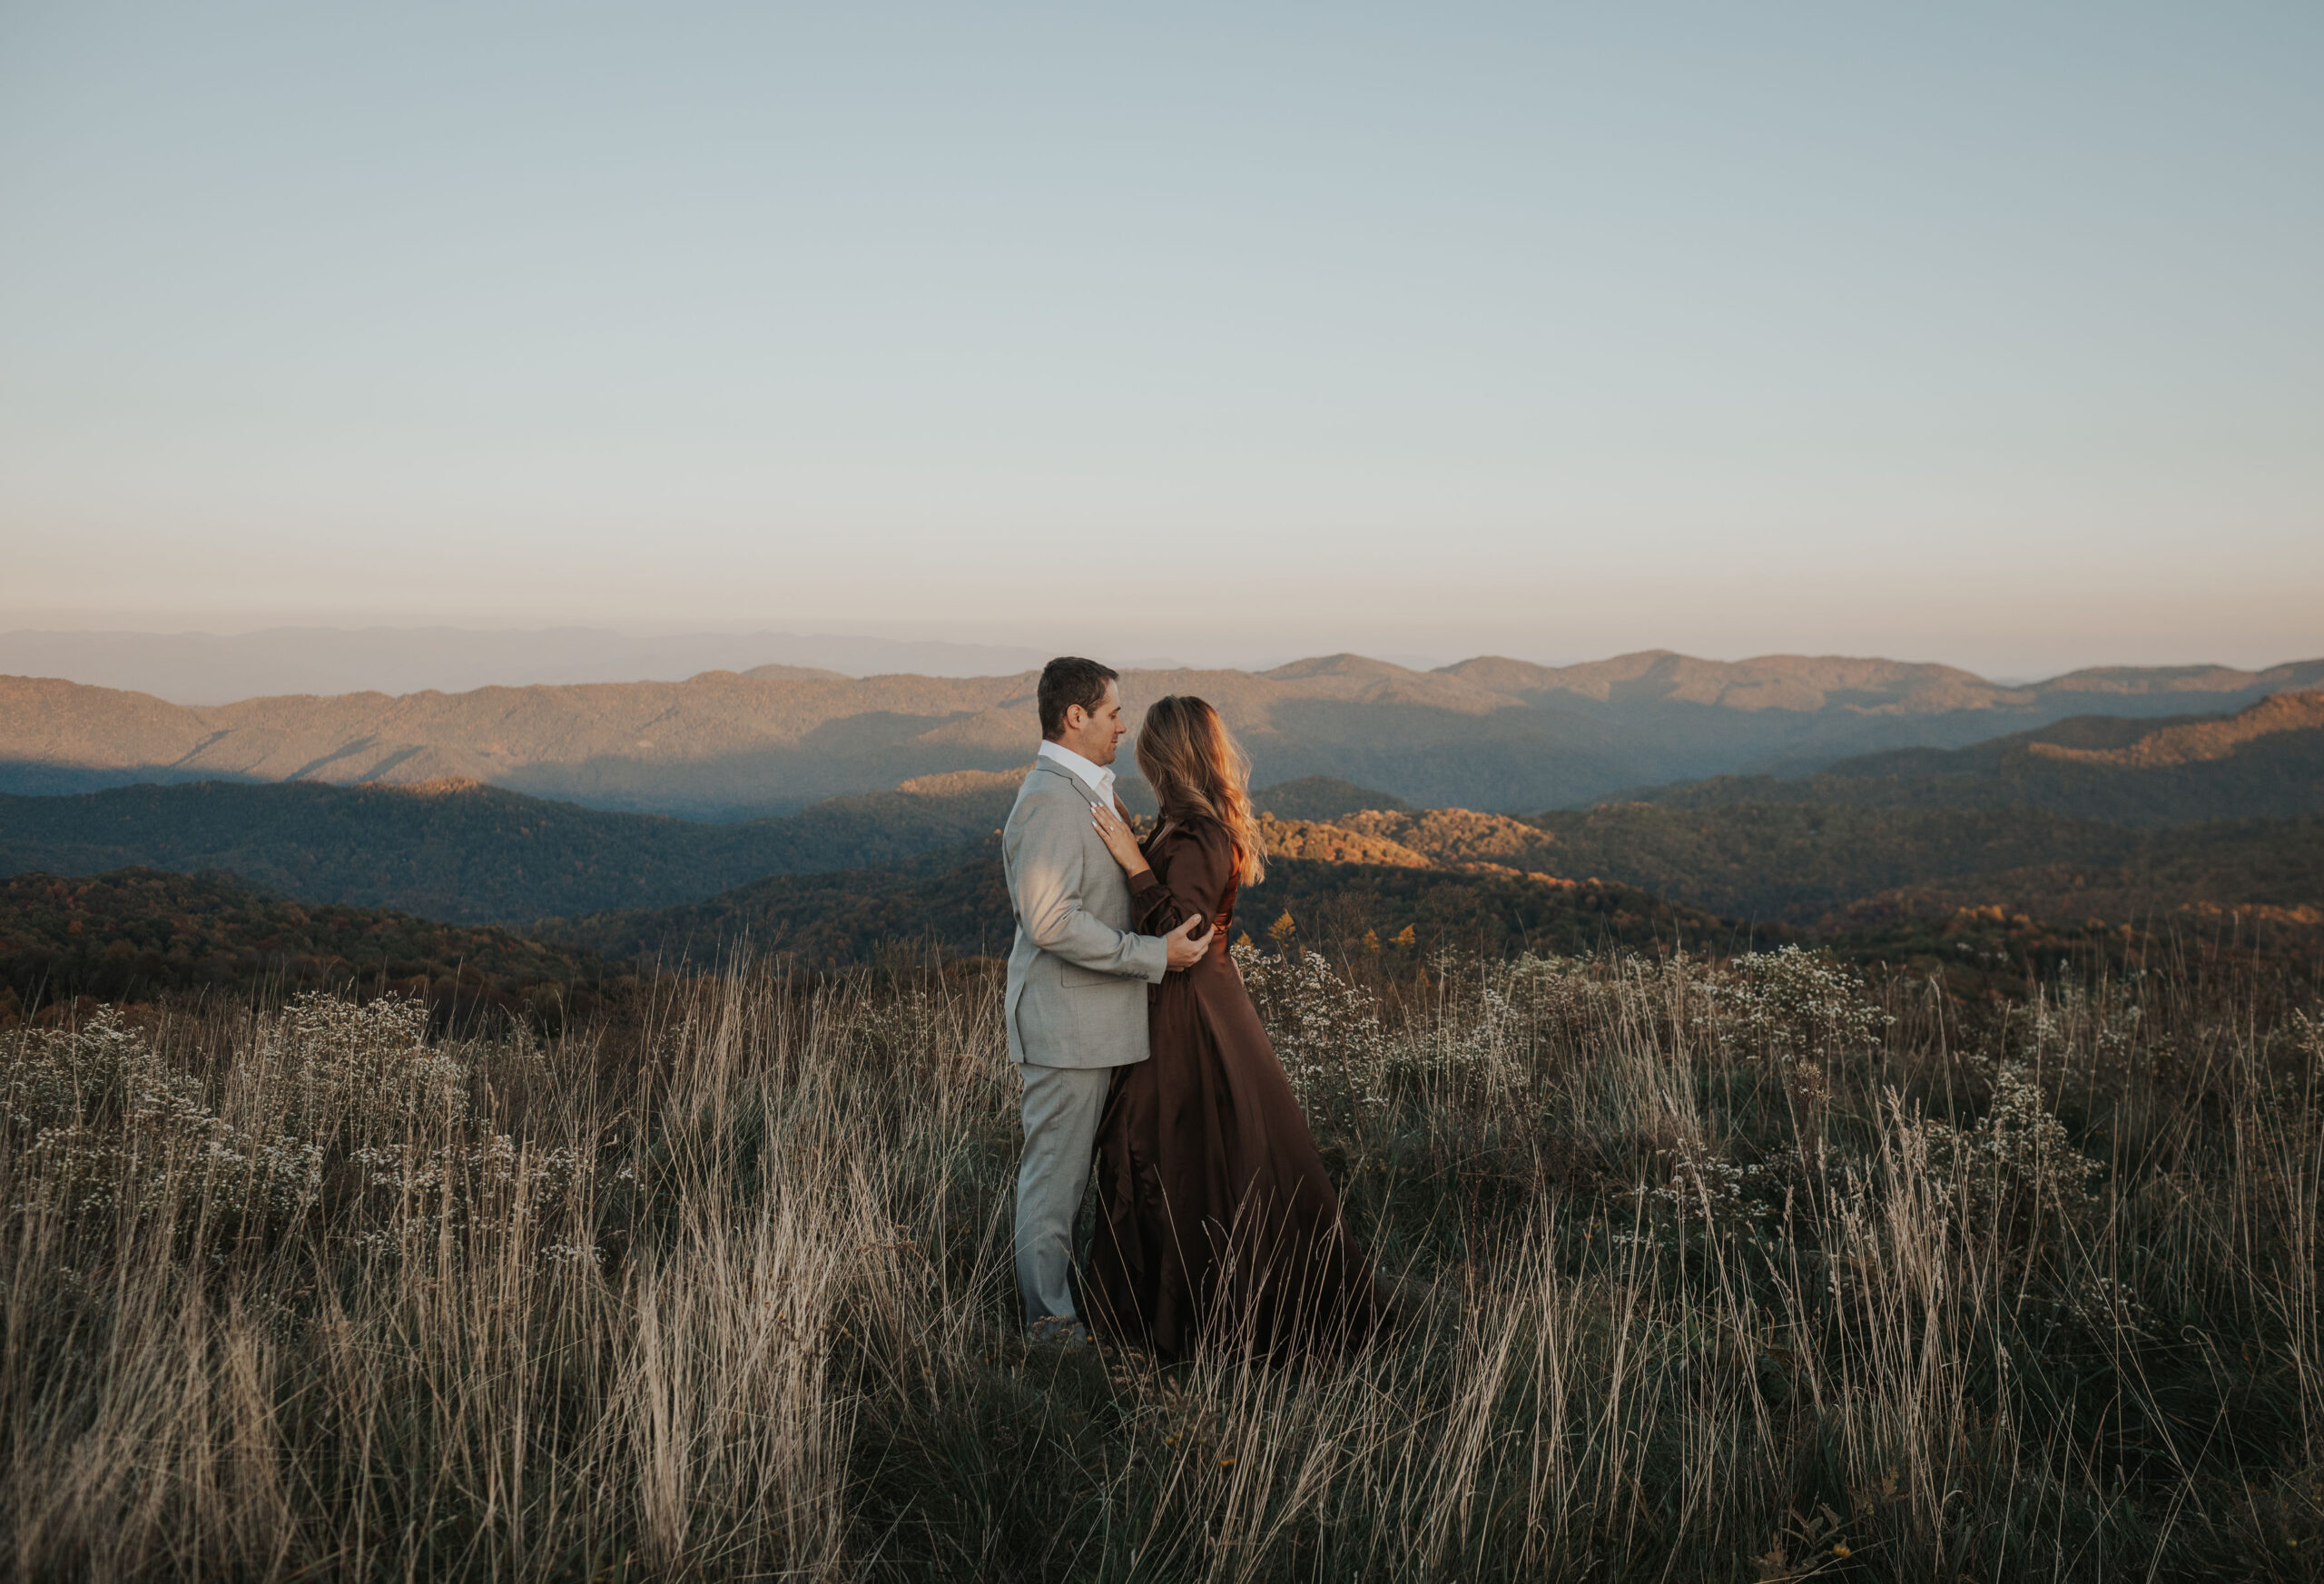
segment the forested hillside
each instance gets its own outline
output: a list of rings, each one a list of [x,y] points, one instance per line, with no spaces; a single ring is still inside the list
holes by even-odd
[[[721,825],[596,810],[468,782],[347,788],[311,782],[261,785],[225,782],[122,788],[73,797],[0,799],[0,874],[35,870],[79,875],[136,864],[191,872],[219,871],[308,900],[389,907],[458,922],[513,922],[623,907],[664,906],[714,894],[770,873],[909,863],[923,853],[981,837],[1001,822],[1015,792],[1016,775],[969,773],[911,782],[894,792],[836,799],[787,818]]]
[[[2147,831],[2036,811],[1890,808],[1785,802],[1691,807],[1633,802],[1547,813],[1530,821],[1457,810],[1357,812],[1332,822],[1277,822],[1267,826],[1272,846],[1288,855],[1328,861],[1429,866],[1472,873],[1518,872],[1617,882],[1734,919],[1830,929],[1846,927],[1852,910],[1868,902],[1882,913],[1996,905],[2044,919],[2139,920],[2194,907],[2265,909],[2288,916],[2324,908],[2324,816],[2221,822]]]
[[[2324,902],[2324,818],[2230,822],[2144,831],[2034,811],[1862,808],[1841,804],[1777,803],[1686,810],[1630,803],[1541,816],[1535,823],[1554,840],[1548,851],[1528,861],[1562,872],[1605,875],[1740,916],[1811,924],[1831,921],[1853,903],[1906,890],[1945,906],[2000,904],[2038,916],[2078,920],[2093,913],[2121,920],[2194,905],[2299,907]]]
[[[84,996],[115,1001],[145,1000],[164,993],[212,991],[235,999],[310,988],[401,994],[423,999],[446,1017],[490,1005],[556,1024],[565,1017],[595,1009],[630,984],[629,969],[608,971],[590,955],[507,930],[456,927],[384,910],[302,904],[219,879],[128,870],[84,880],[34,874],[0,881],[0,1022]]]
[[[1022,771],[918,777],[890,792],[832,799],[791,816],[724,825],[595,810],[465,782],[402,786],[214,782],[126,787],[68,797],[0,797],[0,875],[35,871],[77,876],[138,865],[185,872],[220,871],[310,901],[389,907],[457,922],[514,922],[624,909],[666,907],[711,896],[771,874],[903,867],[989,834],[1007,818]],[[1315,778],[1256,792],[1263,807],[1338,811],[1394,805],[1394,799],[1343,782]],[[1151,812],[1151,794],[1133,778],[1121,786],[1132,808]]]

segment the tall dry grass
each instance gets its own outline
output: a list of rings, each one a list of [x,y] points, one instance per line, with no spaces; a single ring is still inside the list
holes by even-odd
[[[1351,1204],[1383,1262],[1437,1284],[1423,1323],[1344,1363],[1295,1368],[1026,1351],[1009,1321],[1015,1099],[992,975],[971,966],[804,981],[754,967],[673,986],[634,1022],[560,1038],[437,1037],[393,1001],[103,1016],[74,1029],[1,1032],[7,1132],[0,1169],[0,1542],[15,1577],[1335,1579],[2314,1578],[2324,1542],[2324,1331],[2318,1321],[2324,1029],[2252,985],[2169,975],[2053,990],[2023,1006],[1964,1009],[1928,981],[1864,984],[1812,957],[1448,964],[1383,995],[1309,956],[1245,956],[1246,969]]]

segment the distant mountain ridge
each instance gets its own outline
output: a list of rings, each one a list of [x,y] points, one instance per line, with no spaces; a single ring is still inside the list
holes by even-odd
[[[205,705],[285,693],[466,691],[480,687],[681,679],[704,672],[783,663],[859,675],[911,671],[940,675],[990,674],[1039,664],[1047,656],[1027,647],[773,632],[636,634],[598,628],[556,627],[527,630],[373,626],[365,628],[278,627],[237,634],[17,630],[0,632],[0,674],[51,677],[150,694],[182,704]]]
[[[1868,807],[2040,810],[2142,829],[2231,818],[2285,817],[2324,812],[2324,690],[2273,694],[2230,715],[2133,720],[2114,716],[2079,716],[1964,748],[1902,750],[1844,759],[1804,777],[1728,776],[1643,790],[1632,795],[1661,805],[1700,809],[1747,803],[1816,803]]]
[[[2324,683],[2324,659],[2282,664],[2256,672],[2216,665],[2091,668],[2026,684],[1995,684],[1957,667],[1868,658],[1773,654],[1734,663],[1706,661],[1668,651],[1649,651],[1561,668],[1492,657],[1472,658],[1443,671],[1506,694],[1535,699],[1564,694],[1608,703],[1649,700],[1754,710],[1808,711],[1837,703],[1875,713],[1941,713],[1958,709],[2006,708],[2068,698],[2083,703],[2176,698],[2182,707],[2211,698],[2269,693]]]
[[[727,821],[789,812],[830,796],[876,792],[919,776],[1019,765],[1037,736],[1031,672],[1000,677],[852,676],[779,664],[664,682],[483,688],[459,694],[290,695],[202,707],[51,679],[0,677],[0,792],[50,795],[130,783],[221,780],[402,784],[462,779],[597,808]],[[2324,660],[2246,672],[2207,666],[2079,673],[2024,687],[2000,686],[1952,668],[1878,660],[1771,656],[1728,664],[1659,651],[1562,668],[1485,657],[1426,673],[1343,654],[1262,671],[1128,671],[1124,688],[1133,711],[1167,692],[1208,696],[1243,738],[1265,782],[1326,776],[1380,790],[1399,802],[1517,812],[1586,802],[1626,787],[1743,772],[1796,770],[1896,746],[1954,747],[2043,724],[2101,701],[2120,714],[2238,710],[2276,692],[2324,682]]]

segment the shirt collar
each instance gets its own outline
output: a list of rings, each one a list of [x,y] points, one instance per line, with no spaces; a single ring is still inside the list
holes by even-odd
[[[1110,768],[1099,766],[1078,753],[1054,742],[1044,740],[1039,746],[1037,756],[1050,760],[1077,776],[1102,799],[1110,799],[1117,774]]]

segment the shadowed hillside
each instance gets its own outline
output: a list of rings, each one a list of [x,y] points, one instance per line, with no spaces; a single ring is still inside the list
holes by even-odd
[[[49,795],[143,782],[224,780],[408,784],[458,778],[598,808],[729,820],[791,812],[828,796],[874,791],[919,775],[1019,766],[1036,737],[1032,673],[1003,677],[851,676],[767,665],[746,673],[708,672],[684,682],[481,688],[469,693],[272,697],[203,708],[44,678],[0,678],[0,791]],[[1130,713],[1162,694],[1196,692],[1216,702],[1251,752],[1262,783],[1334,776],[1409,802],[1522,811],[1581,802],[1626,787],[1731,772],[1786,769],[1908,743],[1955,746],[2042,724],[2099,702],[2125,715],[2236,709],[2274,692],[2324,681],[2324,661],[2250,673],[2217,669],[2084,674],[2010,688],[1947,668],[1873,660],[1775,656],[1728,664],[1656,653],[1560,669],[1485,658],[1424,673],[1348,654],[1303,661],[1264,673],[1191,670],[1125,674]]]
[[[833,799],[786,818],[720,825],[584,808],[464,782],[404,787],[212,782],[120,788],[75,797],[0,798],[0,874],[34,870],[84,875],[135,864],[186,871],[221,871],[310,901],[388,906],[455,921],[514,921],[619,908],[663,906],[711,895],[770,873],[910,864],[922,854],[982,837],[1004,819],[1021,772],[967,772],[909,782],[893,792]]]
[[[668,906],[708,897],[771,874],[912,866],[990,833],[1004,822],[1024,772],[958,772],[908,780],[891,792],[831,799],[791,816],[724,825],[596,810],[464,782],[399,786],[212,782],[121,788],[69,797],[0,797],[0,876],[34,871],[83,876],[136,865],[187,872],[222,871],[308,901],[390,907],[453,921],[519,923],[540,918]],[[1259,789],[1262,801],[1344,803],[1379,795],[1336,782]],[[1125,779],[1121,794],[1134,812],[1153,812],[1144,782]]]

